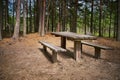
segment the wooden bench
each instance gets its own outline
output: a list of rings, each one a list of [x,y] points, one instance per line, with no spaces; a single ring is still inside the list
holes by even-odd
[[[64,49],[60,47],[54,45],[50,43],[43,41],[39,41],[39,44],[40,42],[43,46],[44,51],[46,52],[47,51],[47,47],[52,50],[52,58],[53,62],[57,62],[57,53],[62,52],[66,52],[66,49]]]
[[[96,59],[100,58],[101,53],[101,49],[106,50],[114,50],[110,47],[109,47],[101,45],[95,43],[89,42],[81,41],[81,52],[82,50],[82,46],[83,44],[86,45],[94,47],[95,51],[95,58],[98,58]]]

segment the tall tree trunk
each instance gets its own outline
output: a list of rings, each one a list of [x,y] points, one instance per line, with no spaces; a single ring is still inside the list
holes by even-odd
[[[20,6],[21,0],[16,0],[17,2],[16,15],[16,21],[14,30],[13,39],[18,39],[19,38],[19,34],[20,22]]]
[[[6,0],[6,7],[7,5],[6,10],[6,18],[7,22],[5,23],[9,23],[9,11],[8,13],[9,9],[8,6],[9,8],[8,2],[9,4],[9,0]]]
[[[42,20],[43,21],[42,19],[43,9],[43,2],[42,4],[43,0],[38,0],[38,4],[39,12],[39,31],[38,29],[39,36],[41,33]]]
[[[58,28],[59,26],[59,31],[62,31],[62,0],[59,0],[59,21]]]
[[[93,32],[93,8],[94,2],[95,1],[91,0],[92,5],[91,6],[91,20],[90,31],[91,35]]]
[[[85,5],[84,16],[84,34],[86,34],[87,33],[86,28],[86,14],[87,12],[86,9],[87,11],[86,0],[85,1]]]
[[[46,19],[47,17],[46,22],[45,28],[46,26],[45,31],[46,34],[49,30],[49,22],[50,10],[50,0],[48,0],[47,12],[48,12]]]
[[[120,41],[120,15],[118,15],[118,27],[117,36],[117,40]],[[118,0],[118,14],[120,14],[120,0]]]
[[[36,30],[35,28],[36,32],[39,32],[39,22],[40,18],[39,20],[40,16],[40,6],[39,8],[40,4],[40,0],[36,0]]]
[[[12,20],[12,30],[11,28],[12,32],[11,30],[12,34],[14,30],[14,20],[15,16],[14,18],[15,7],[15,3],[14,5],[15,1],[16,0],[13,0],[13,9]]]
[[[57,32],[61,31],[61,0],[59,0],[59,10],[58,19],[57,28]]]
[[[14,25],[14,11],[15,7],[14,0],[13,1],[13,27]]]
[[[99,11],[100,9],[99,16],[99,35],[101,38],[102,34],[102,31],[101,24],[102,12],[102,0],[100,0],[100,4]]]
[[[23,36],[26,36],[26,8],[27,4],[26,6],[26,0],[23,0]]]
[[[118,23],[117,25],[118,22],[117,17],[118,19],[117,14],[118,16],[117,10],[117,8],[114,13],[115,14],[114,19],[114,39],[115,37],[117,41],[117,32],[118,28],[117,30]]]
[[[43,11],[42,20],[41,33],[40,35],[43,36],[45,35],[45,17],[46,5],[46,0],[43,0]]]
[[[36,9],[37,10],[36,6],[37,8],[36,4],[37,6],[36,1],[37,0],[34,0],[34,32],[37,32],[38,28],[36,24],[36,11],[37,13]]]
[[[27,33],[29,33],[29,6],[28,5],[29,1],[27,0],[26,6],[27,4],[26,8],[27,6]]]
[[[42,0],[41,4],[42,3],[40,6],[40,9],[41,13],[40,14],[39,27],[39,32],[40,36],[44,36],[45,32],[44,30],[45,26],[45,16],[46,4],[46,0]]]
[[[29,10],[30,8],[30,16],[29,20],[30,24],[29,23],[30,31],[31,33],[32,31],[32,27],[33,29],[32,24],[32,9],[31,11],[32,7],[31,4],[31,0],[28,1],[30,1],[29,4],[30,2],[29,8],[30,6]]]
[[[0,0],[0,40],[2,40],[2,32],[1,34],[2,30],[2,0]]]
[[[78,0],[75,0],[75,14],[74,19],[75,17],[74,21],[74,25],[75,27],[74,32],[77,32],[77,14],[78,4]]]
[[[8,27],[7,26],[9,17],[8,19],[8,0],[5,0],[6,4],[5,2],[5,30],[8,31]]]
[[[49,30],[49,11],[48,13],[46,23],[46,27],[45,32],[46,34]]]
[[[62,31],[65,31],[65,27],[66,19],[66,1],[64,0],[62,2]]]
[[[55,0],[53,0],[52,3],[52,33],[54,31],[55,25]]]
[[[75,2],[74,7],[73,13],[72,17],[73,15],[72,20],[72,26],[70,27],[70,31],[73,32],[77,32],[77,12],[78,4],[78,0],[74,0],[74,4]]]
[[[112,11],[111,0],[109,0],[110,10],[110,18],[109,31],[109,39],[111,36],[111,25],[112,15]]]

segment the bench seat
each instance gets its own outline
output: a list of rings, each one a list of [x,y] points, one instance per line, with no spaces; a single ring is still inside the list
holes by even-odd
[[[91,46],[95,48],[95,58],[100,58],[101,53],[101,49],[106,50],[113,50],[111,47],[105,46],[98,44],[90,42],[81,41],[81,50],[82,52],[82,47],[83,43],[85,45]]]
[[[52,50],[52,58],[53,62],[56,62],[57,60],[57,53],[62,52],[66,52],[66,49],[64,49],[60,47],[54,45],[45,41],[39,41],[39,44],[40,42],[43,46],[44,51],[47,51],[46,47],[47,49],[47,47]]]

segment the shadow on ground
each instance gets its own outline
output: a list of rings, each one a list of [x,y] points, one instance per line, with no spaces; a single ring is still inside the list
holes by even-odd
[[[45,52],[43,49],[39,48],[38,48],[43,54],[46,58],[46,59],[52,63],[53,63],[52,59],[52,55],[47,51]]]

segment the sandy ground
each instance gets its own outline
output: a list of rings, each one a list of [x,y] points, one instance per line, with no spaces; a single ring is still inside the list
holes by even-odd
[[[39,35],[35,33],[36,34],[30,34],[23,38],[22,36],[18,41],[14,41],[10,39],[7,38],[0,41],[0,80],[120,80],[120,42],[117,42],[114,40],[102,38],[99,38],[96,40],[93,41],[95,42],[109,46],[115,49],[113,50],[102,50],[101,58],[97,60],[94,57],[93,59],[94,53],[94,48],[88,46],[84,46],[83,49],[84,53],[82,55],[82,59],[79,60],[81,61],[76,62],[71,54],[73,54],[73,42],[69,40],[67,40],[67,48],[70,52],[63,53],[59,53],[57,59],[58,59],[57,63],[52,63],[49,55],[51,55],[52,54],[50,50],[48,48],[48,52],[50,53],[44,53],[42,47],[43,46],[38,43],[39,40],[45,40],[54,44],[58,46],[60,46],[60,38],[55,36],[47,35],[43,37],[39,37]]]

